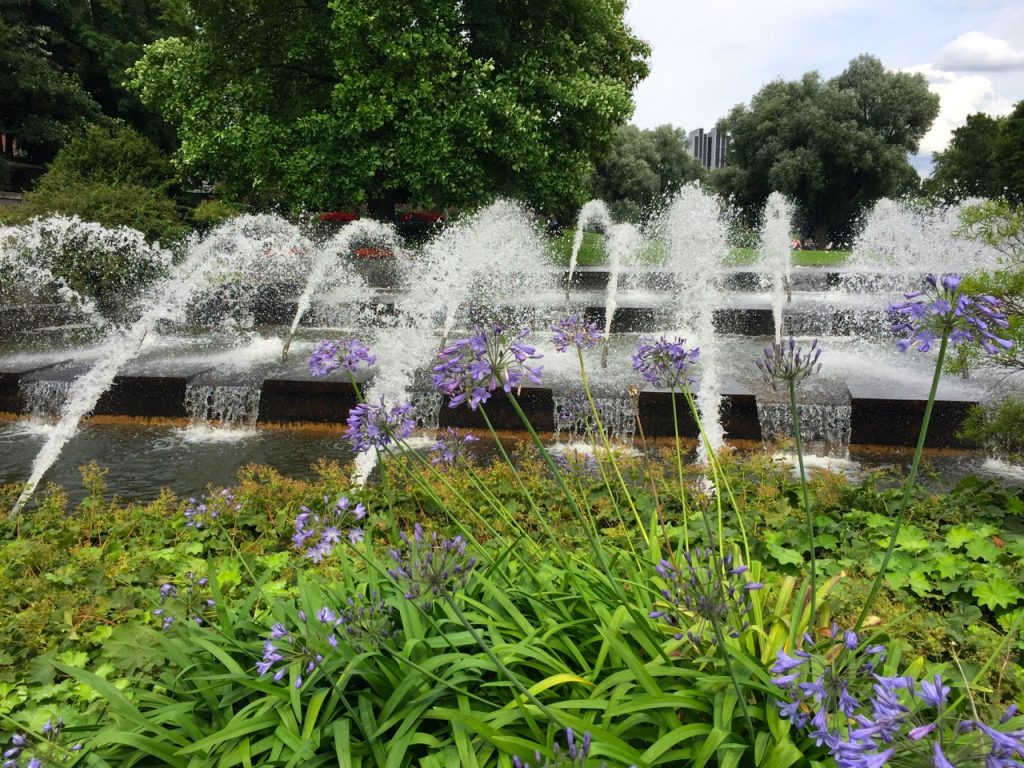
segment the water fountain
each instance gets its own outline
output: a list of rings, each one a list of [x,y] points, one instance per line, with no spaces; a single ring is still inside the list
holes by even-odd
[[[792,303],[758,288],[761,274],[785,272],[762,261],[746,269],[727,266],[726,228],[714,199],[697,188],[687,188],[673,201],[649,234],[606,220],[595,203],[586,215],[603,226],[610,258],[603,290],[575,289],[567,308],[561,286],[566,275],[551,268],[542,237],[519,206],[503,201],[450,225],[415,253],[404,251],[388,229],[367,223],[319,241],[277,217],[244,217],[182,247],[178,262],[153,289],[125,307],[124,318],[101,336],[94,325],[59,338],[56,331],[21,328],[7,335],[0,359],[0,412],[26,411],[30,399],[40,413],[59,405],[59,424],[48,427],[27,487],[37,484],[75,431],[79,418],[90,412],[187,417],[186,399],[197,421],[237,420],[242,423],[342,422],[356,395],[343,380],[312,380],[303,364],[313,339],[358,336],[372,346],[379,363],[361,387],[368,399],[413,400],[419,425],[428,432],[440,426],[480,427],[479,414],[445,408],[423,379],[440,344],[482,322],[534,328],[533,340],[545,354],[545,386],[524,389],[521,400],[538,427],[554,431],[557,405],[563,405],[579,382],[574,356],[554,354],[546,340],[551,321],[572,311],[602,320],[610,335],[608,344],[585,360],[596,398],[614,431],[628,441],[635,426],[634,404],[624,393],[637,380],[628,363],[638,335],[682,335],[702,349],[697,400],[712,442],[772,435],[782,420],[771,395],[759,384],[751,363],[767,340],[784,333],[826,335],[823,361],[831,390],[801,408],[807,434],[817,431],[821,444],[841,453],[848,442],[909,443],[916,434],[914,413],[926,396],[929,361],[895,354],[888,339],[883,308],[893,295],[879,273],[905,282],[921,274],[925,250],[938,247],[930,235],[900,240],[901,264],[877,260],[883,246],[913,212],[885,202],[867,221],[855,265],[837,270],[794,268],[788,280]],[[943,381],[931,444],[955,444],[954,430],[967,405],[984,398],[981,375],[975,382]],[[648,388],[635,401],[647,436],[671,435],[671,404],[665,393]],[[350,258],[351,245],[362,237],[390,243],[394,258],[370,264]],[[789,238],[788,212],[778,202],[767,215],[762,250]],[[16,281],[36,289],[38,301],[51,300],[40,285],[60,292],[60,283],[23,269]],[[500,428],[517,428],[497,398],[492,415]],[[139,392],[130,404],[109,402],[131,386]],[[954,263],[962,247],[945,242],[942,252]],[[280,360],[285,342],[294,348],[293,360]],[[586,427],[562,425],[566,437]],[[920,227],[936,220],[918,216],[913,226]],[[600,270],[589,270],[589,283],[600,277]],[[687,416],[682,432],[694,434]],[[640,252],[653,263],[627,256]],[[67,294],[69,304],[88,303]]]
[[[568,300],[580,252],[587,227],[596,225],[605,231],[613,223],[606,204],[600,200],[591,200],[584,204],[578,216],[566,279],[566,300]]]
[[[778,192],[773,192],[767,200],[760,235],[758,250],[762,262],[768,269],[771,277],[772,311],[775,328],[775,341],[782,341],[783,309],[786,302],[791,296],[791,282],[792,266],[791,239],[793,212],[793,205]]]

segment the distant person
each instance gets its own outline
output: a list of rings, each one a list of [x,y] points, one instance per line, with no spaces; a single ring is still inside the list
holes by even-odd
[[[801,250],[801,244],[799,238],[795,238],[791,240],[790,245],[791,250]]]
[[[553,216],[549,216],[546,223],[546,234],[551,237],[557,237],[560,233],[561,229],[557,219]]]

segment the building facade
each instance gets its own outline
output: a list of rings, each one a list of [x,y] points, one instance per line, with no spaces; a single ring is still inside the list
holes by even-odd
[[[719,168],[725,166],[729,142],[729,135],[724,131],[720,131],[717,127],[705,132],[702,127],[689,132],[687,139],[688,152],[699,161],[706,168]]]

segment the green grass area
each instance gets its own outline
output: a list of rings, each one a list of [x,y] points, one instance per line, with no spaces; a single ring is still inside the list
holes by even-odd
[[[832,266],[844,264],[850,257],[850,251],[799,250],[793,252],[792,258],[794,266]],[[603,236],[594,232],[585,232],[576,266],[599,266],[607,262]],[[552,261],[557,264],[568,265],[571,258],[574,233],[566,229],[559,237],[548,240]],[[664,259],[665,253],[664,243],[657,241],[652,241],[645,244],[644,250],[636,257],[639,261],[655,264]],[[728,261],[729,266],[739,266],[752,265],[757,262],[757,250],[750,248],[734,248]]]

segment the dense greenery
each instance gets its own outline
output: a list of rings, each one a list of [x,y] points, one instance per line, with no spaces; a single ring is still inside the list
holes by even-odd
[[[169,243],[189,230],[179,208],[179,202],[171,195],[175,172],[166,157],[149,141],[125,125],[114,123],[108,127],[88,126],[83,134],[73,139],[61,149],[33,191],[27,193],[23,204],[0,212],[0,219],[8,223],[23,223],[33,218],[54,215],[76,216],[112,228],[126,226],[140,231],[149,239]]]
[[[373,212],[390,219],[393,203],[473,204],[499,193],[550,209],[566,208],[580,200],[594,163],[632,110],[631,90],[646,73],[647,46],[631,35],[623,20],[625,5],[621,0],[560,0],[542,5],[484,0],[455,3],[416,2],[400,4],[316,2],[293,5],[257,0],[241,4],[217,0],[189,5],[196,35],[166,39],[150,46],[131,74],[138,93],[176,128],[181,145],[175,157],[184,175],[222,180],[238,198],[294,208],[339,209],[369,203]]]
[[[686,135],[684,129],[665,124],[652,130],[642,130],[632,125],[625,125],[616,132],[610,154],[598,164],[592,180],[590,193],[593,198],[605,200],[616,220],[638,222],[669,196],[677,192],[684,184],[701,179],[706,172],[697,160],[690,155],[686,147]]]
[[[0,128],[36,161],[50,160],[62,145],[83,131],[87,123],[119,116],[154,137],[166,132],[124,87],[124,71],[141,55],[142,45],[168,34],[189,30],[174,0],[102,0],[84,4],[68,0],[1,0],[0,5],[0,93]]]
[[[800,81],[771,81],[746,104],[735,107],[723,124],[730,134],[729,165],[712,175],[712,184],[744,211],[748,219],[755,220],[771,192],[779,191],[796,201],[801,229],[812,236],[820,249],[830,242],[846,242],[856,217],[883,196],[893,197],[918,185],[917,175],[907,160],[907,153],[913,153],[938,113],[939,97],[930,93],[923,75],[886,71],[879,60],[865,54],[853,60],[843,73],[825,82],[817,72],[806,73]]]
[[[925,183],[926,192],[944,200],[957,200],[970,197],[1004,198],[1016,204],[1024,204],[1024,101],[1020,101],[1010,114],[1004,117],[995,117],[982,113],[968,115],[965,125],[954,130],[951,142],[945,150],[934,155],[934,173]]]
[[[390,484],[347,493],[367,505],[367,543],[344,547],[317,567],[290,543],[302,505],[322,513],[349,484],[339,467],[322,463],[318,482],[292,482],[267,469],[247,468],[230,494],[210,491],[204,518],[182,514],[198,505],[165,494],[149,505],[130,505],[107,498],[100,468],[82,470],[89,494],[71,515],[58,488],[0,542],[4,603],[0,631],[6,639],[0,677],[0,706],[23,727],[38,729],[47,717],[63,716],[80,739],[98,719],[103,726],[87,750],[115,765],[145,755],[162,765],[287,762],[352,765],[500,765],[500,756],[549,749],[553,730],[566,725],[593,734],[599,756],[615,765],[732,764],[753,746],[721,661],[663,633],[644,608],[657,586],[645,539],[619,517],[601,473],[582,464],[568,474],[611,550],[624,549],[613,570],[641,590],[624,605],[592,565],[586,539],[562,503],[554,479],[533,456],[521,452],[519,478],[500,461],[488,468],[431,471],[393,463]],[[969,479],[948,494],[916,493],[880,607],[894,672],[902,654],[942,662],[953,642],[968,680],[985,668],[974,694],[979,707],[1021,698],[1024,676],[1001,638],[1023,609],[1024,499],[1017,494]],[[776,716],[771,687],[754,673],[758,658],[768,663],[800,624],[795,601],[808,544],[799,522],[799,488],[782,465],[756,458],[725,463],[766,589],[758,595],[756,631],[732,649],[753,666],[740,672],[752,716],[763,731],[762,758],[743,755],[739,764],[810,766],[822,751]],[[849,627],[884,552],[889,516],[899,494],[883,476],[859,485],[824,473],[811,484],[819,530],[818,561],[836,620]],[[441,530],[461,529],[480,561],[464,592],[421,613],[384,574],[394,563],[384,550],[415,523]],[[679,537],[680,497],[663,473],[668,457],[653,464],[622,463],[641,517],[662,522],[669,537]],[[340,612],[354,596],[381,594],[392,631],[373,642],[354,624],[336,649],[326,643],[327,628],[312,618],[324,604]],[[290,663],[280,684],[253,671],[274,621],[326,659],[298,689],[293,685],[300,668]],[[695,468],[687,470],[686,510],[699,542],[702,515],[717,515],[714,500],[698,492]],[[502,667],[525,684],[539,705],[522,695]],[[738,536],[737,520],[727,516],[725,535]],[[173,598],[160,597],[161,584],[177,585]],[[8,486],[2,500],[8,505],[19,489]],[[530,513],[524,494],[541,506]]]

